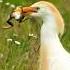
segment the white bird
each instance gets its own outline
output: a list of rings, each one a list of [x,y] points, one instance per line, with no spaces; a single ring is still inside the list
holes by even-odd
[[[42,27],[41,25],[41,30],[40,34],[41,32],[40,36],[41,40],[40,38],[41,41],[40,52],[40,58],[39,56],[40,61],[40,65],[38,70],[70,70],[70,54],[64,49],[62,44],[61,43],[59,38],[59,34],[62,35],[64,31],[64,22],[62,17],[59,11],[58,10],[52,3],[44,1],[40,1],[40,2],[35,3],[29,7],[24,7],[23,10],[23,14],[32,16],[33,17],[40,17],[42,19],[43,23]]]

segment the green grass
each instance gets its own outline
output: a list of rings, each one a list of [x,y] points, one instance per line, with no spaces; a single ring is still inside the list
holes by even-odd
[[[11,11],[13,9],[11,8],[10,7],[5,5],[6,2],[9,2],[16,5],[17,7],[17,5],[21,5],[25,6],[30,5],[35,2],[39,0],[3,0],[5,1],[1,4],[0,2],[0,70],[37,70],[38,66],[38,59],[39,53],[38,48],[40,44],[40,40],[39,42],[40,36],[40,28],[41,26],[40,21],[37,21],[33,19],[33,21],[36,21],[34,22],[33,23],[31,19],[30,21],[30,19],[26,21],[21,23],[20,27],[19,27],[17,22],[15,21],[14,20],[14,25],[16,25],[12,28],[8,29],[2,29],[2,26],[8,24],[6,23],[7,17]],[[65,47],[70,53],[70,0],[47,0],[53,3],[58,8],[62,15],[64,19],[65,23],[65,31],[64,35],[61,40],[63,45],[64,45],[64,49]],[[38,38],[29,37],[29,33],[34,33],[32,34],[37,35]],[[15,41],[19,41],[21,44],[19,45],[15,44]],[[9,39],[10,37],[13,41],[11,42],[10,40],[8,43],[7,39]],[[15,34],[17,35],[14,35]]]

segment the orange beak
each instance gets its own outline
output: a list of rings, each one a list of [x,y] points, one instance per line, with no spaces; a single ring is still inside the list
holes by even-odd
[[[23,14],[28,14],[33,12],[37,12],[37,9],[39,8],[35,7],[23,7],[22,10]]]

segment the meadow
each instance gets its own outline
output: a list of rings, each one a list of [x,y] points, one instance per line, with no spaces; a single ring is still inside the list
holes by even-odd
[[[14,4],[16,6],[20,6],[20,5],[24,6],[28,6],[38,1],[41,1],[39,0],[3,0],[3,2],[0,2],[0,70],[37,70],[38,68],[38,63],[39,63],[38,59],[39,55],[40,41],[40,31],[41,25],[42,25],[40,20],[36,19],[29,19],[21,23],[20,22],[20,26],[18,26],[19,23],[17,21],[13,20],[14,27],[8,29],[4,29],[1,27],[9,25],[6,22],[8,18],[8,16],[13,9],[13,8],[10,6]],[[65,30],[64,34],[61,39],[61,41],[65,49],[69,52],[70,52],[70,0],[45,0],[51,2],[59,9],[59,10],[63,17],[65,24]],[[10,5],[6,4],[9,3],[10,3]]]

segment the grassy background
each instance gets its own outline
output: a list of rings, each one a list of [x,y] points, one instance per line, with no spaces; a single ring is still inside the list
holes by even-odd
[[[16,6],[20,5],[27,6],[31,5],[31,4],[36,2],[40,0],[4,0],[3,3],[0,3],[0,70],[37,70],[38,66],[38,60],[39,52],[38,54],[39,50],[38,49],[40,45],[40,40],[39,42],[40,36],[40,29],[41,25],[40,22],[42,21],[36,21],[35,19],[29,20],[31,19],[24,21],[26,22],[22,22],[20,26],[21,27],[19,27],[17,22],[15,20],[14,22],[15,26],[13,28],[7,29],[2,29],[2,26],[5,25],[6,25],[7,16],[8,16],[12,9],[10,6],[6,6],[5,4],[6,2],[10,2],[11,4],[15,4]],[[65,32],[61,40],[63,45],[64,45],[64,48],[68,51],[70,52],[70,0],[46,0],[52,2],[59,10],[61,13],[64,19],[65,23]],[[29,33],[31,33],[35,35],[36,37],[37,35],[37,38],[31,37],[30,38]],[[15,41],[19,41],[20,43],[20,45],[16,44]],[[8,39],[10,38],[14,41],[9,41],[8,43],[7,39]],[[32,20],[34,21],[36,22],[32,22]]]

